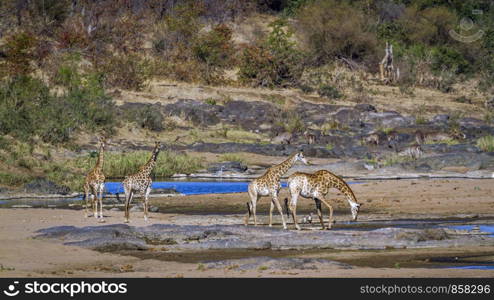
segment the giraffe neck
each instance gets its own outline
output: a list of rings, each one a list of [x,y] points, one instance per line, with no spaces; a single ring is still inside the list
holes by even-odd
[[[156,162],[160,149],[155,147],[151,156],[147,163],[141,168],[141,174],[144,174],[148,176],[150,175],[156,164]]]
[[[287,159],[281,163],[273,167],[272,166],[272,170],[276,176],[280,177],[288,171],[296,161],[296,153],[292,155]]]
[[[100,147],[98,157],[96,164],[95,169],[100,170],[102,170],[103,166],[104,158],[104,153],[103,144],[101,144]]]
[[[335,180],[337,181],[336,185],[338,189],[339,190],[346,196],[347,200],[351,206],[358,204],[358,202],[353,192],[349,186],[344,180],[340,178],[335,176]]]
[[[323,179],[330,188],[336,188],[346,196],[347,200],[352,207],[359,204],[353,192],[350,187],[343,179],[336,175],[326,170],[322,170],[315,173],[314,174],[315,178],[322,174],[323,175]]]

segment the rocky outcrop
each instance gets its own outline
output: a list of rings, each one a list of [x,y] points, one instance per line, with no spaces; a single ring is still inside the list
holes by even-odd
[[[230,161],[229,162],[225,162],[213,163],[208,166],[207,171],[210,173],[227,172],[231,172],[242,173],[247,171],[248,167],[244,164],[240,162]]]
[[[492,245],[494,238],[485,236],[469,235],[450,236],[441,229],[429,229],[383,228],[372,230],[355,230],[347,229],[324,231],[289,231],[261,226],[227,225],[184,225],[156,224],[144,227],[136,227],[120,224],[115,225],[79,227],[69,226],[61,226],[40,230],[36,238],[40,238],[63,242],[68,245],[73,245],[103,251],[140,250],[163,247],[168,250],[179,251],[213,250],[228,249],[292,249],[296,250],[309,249],[368,249],[438,247],[458,246],[475,244],[479,245]]]
[[[322,269],[326,267],[335,267],[343,269],[351,269],[353,266],[346,264],[325,259],[299,258],[282,258],[260,257],[252,257],[250,258],[223,260],[210,262],[204,262],[204,267],[207,269],[224,269],[245,271],[248,270],[295,270],[293,269],[302,270],[315,270]]]
[[[69,193],[71,189],[66,186],[57,184],[45,178],[37,178],[24,185],[24,191],[28,193],[39,194],[54,194],[65,195]]]

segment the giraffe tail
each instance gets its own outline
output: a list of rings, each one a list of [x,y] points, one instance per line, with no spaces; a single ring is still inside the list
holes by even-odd
[[[251,217],[252,213],[251,206],[249,202],[246,202],[249,219]]]
[[[288,202],[288,198],[285,198],[284,201],[284,209],[288,219],[289,217],[290,219],[290,212]]]

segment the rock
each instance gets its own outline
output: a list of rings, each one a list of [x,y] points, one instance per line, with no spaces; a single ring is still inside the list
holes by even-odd
[[[291,141],[293,137],[293,134],[288,132],[284,132],[282,133],[277,135],[270,141],[274,144],[291,144]]]
[[[219,116],[223,121],[230,124],[239,126],[246,130],[264,130],[259,126],[264,123],[265,127],[274,124],[281,114],[281,110],[273,104],[260,101],[243,101],[233,100],[235,101],[230,101],[223,107]]]
[[[373,112],[363,113],[364,116],[362,121],[379,124],[384,127],[390,128],[405,127],[414,123],[414,118],[408,117],[404,117],[397,112],[390,111],[386,112],[377,113]]]
[[[114,207],[109,210],[111,211],[117,212],[121,211],[121,209],[117,207]]]
[[[135,205],[128,211],[133,212],[142,212],[143,210],[142,206],[138,205]]]
[[[163,110],[168,116],[172,116],[185,117],[185,120],[192,122],[195,126],[206,126],[215,125],[221,122],[218,116],[222,108],[217,105],[213,105],[199,101],[188,99],[181,99],[174,103],[166,105]]]
[[[155,206],[150,206],[149,208],[149,212],[158,212],[159,211],[159,207]]]
[[[434,124],[436,123],[440,123],[444,124],[448,122],[450,118],[450,116],[445,114],[441,114],[434,116],[432,120],[430,121]]]
[[[478,128],[486,125],[486,123],[482,120],[474,118],[462,118],[459,122],[460,126],[464,127],[465,128]]]
[[[444,240],[449,238],[449,237],[445,230],[440,228],[438,229],[431,229],[419,230],[400,232],[396,235],[396,239],[403,240],[418,242],[420,242],[432,240]]]
[[[101,251],[119,251],[123,249],[137,250],[166,245],[166,249],[176,251],[230,250],[235,249],[321,249],[383,249],[387,247],[403,247],[414,246],[418,241],[425,247],[435,246],[440,247],[457,247],[470,245],[474,243],[479,246],[492,244],[492,239],[483,239],[477,236],[454,236],[450,237],[440,229],[429,229],[385,228],[370,230],[341,229],[328,231],[304,231],[303,234],[294,230],[284,230],[279,227],[232,225],[208,225],[204,226],[194,225],[158,224],[140,227],[121,224],[113,225],[79,227],[69,226],[60,226],[40,230],[35,238],[52,240],[59,244],[61,240],[66,244],[75,245]],[[292,266],[293,261],[284,263]],[[307,266],[307,262],[302,262],[302,266]]]
[[[445,168],[460,167],[466,167],[465,171],[469,171],[481,169],[486,169],[491,168],[494,164],[494,156],[484,153],[456,152],[454,153],[450,153],[427,157],[422,158],[411,162],[403,163],[402,166],[406,168],[410,168],[418,170],[425,170],[421,167],[424,165],[428,166],[431,170],[440,170]]]
[[[228,161],[230,162],[225,162],[213,163],[208,166],[207,171],[211,173],[224,172],[233,172],[242,173],[247,171],[248,167],[242,163],[240,162],[232,161]]]
[[[206,269],[214,269],[245,270],[291,270],[295,269],[302,270],[317,270],[328,266],[333,267],[338,267],[342,269],[351,269],[353,266],[343,263],[341,263],[324,259],[298,258],[282,258],[260,257],[253,257],[251,258],[235,259],[210,262],[204,262]]]
[[[71,191],[68,187],[63,185],[59,185],[45,178],[37,178],[24,185],[24,190],[29,193],[46,194],[57,194],[66,195]]]
[[[354,109],[360,112],[377,112],[376,108],[373,105],[369,104],[358,104],[354,106]]]
[[[179,194],[175,189],[171,188],[154,188],[151,190],[151,194]]]

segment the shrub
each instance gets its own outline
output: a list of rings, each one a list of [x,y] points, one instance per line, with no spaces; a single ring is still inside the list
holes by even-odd
[[[240,59],[240,64],[239,77],[242,82],[255,86],[262,86],[271,87],[280,86],[284,87],[297,85],[303,72],[302,53],[296,49],[295,44],[291,39],[292,32],[286,29],[286,24],[284,20],[280,19],[270,24],[272,30],[268,37],[256,45],[248,46],[244,48]]]
[[[331,85],[323,85],[319,87],[318,92],[320,96],[325,97],[329,99],[338,99],[342,97],[343,96],[341,92],[335,87]]]
[[[105,94],[100,77],[96,73],[83,76],[79,74],[75,75],[75,71],[69,69],[64,71],[71,74],[64,82],[64,92],[58,95],[51,93],[48,86],[40,80],[31,78],[26,76],[7,79],[0,82],[0,133],[9,134],[26,141],[33,136],[38,135],[46,142],[53,143],[66,143],[78,129],[86,129],[91,131],[104,130],[111,133],[115,122],[113,114],[114,105],[110,98]]]
[[[149,160],[150,156],[150,151],[135,151],[128,153],[115,153],[109,152],[105,153],[104,171],[107,177],[112,178],[122,178],[130,174],[137,172],[139,168]],[[154,176],[159,177],[169,177],[177,173],[183,173],[190,174],[202,168],[201,158],[193,157],[186,154],[180,154],[169,150],[163,151],[159,154],[156,166],[153,171]],[[90,154],[73,160],[67,161],[66,165],[80,169],[89,170],[93,167],[96,162],[97,158],[93,158]]]
[[[24,76],[30,74],[34,69],[33,61],[35,57],[35,50],[38,42],[36,37],[33,33],[25,31],[20,31],[5,38],[5,44],[2,46],[5,57],[3,64],[0,65],[7,73],[3,75],[18,76]]]
[[[234,52],[234,46],[231,39],[232,35],[232,30],[227,25],[221,24],[212,29],[212,30],[200,36],[193,47],[193,52],[196,58],[201,62],[211,67],[219,67],[221,68],[228,67],[232,60]]]
[[[298,31],[305,41],[305,45],[309,52],[310,62],[315,65],[322,65],[333,61],[335,57],[343,57],[357,61],[373,63],[377,62],[376,55],[376,49],[377,41],[374,34],[370,32],[369,28],[364,15],[361,11],[344,2],[332,0],[327,1],[320,0],[312,2],[300,9],[297,15],[297,27]]]
[[[458,23],[456,15],[447,8],[445,7],[431,7],[423,10],[419,10],[413,6],[407,8],[403,17],[398,20],[398,22],[404,29],[407,40],[410,44],[417,43],[422,43],[430,45],[444,45],[450,43],[451,39],[449,32]]]
[[[494,136],[488,135],[490,136],[485,136],[478,139],[476,144],[478,148],[485,152],[494,152]]]
[[[81,18],[69,18],[61,25],[56,34],[57,45],[59,49],[82,49],[88,47],[90,44],[90,38]]]
[[[108,57],[97,66],[98,70],[101,74],[105,74],[104,78],[106,86],[115,87],[131,90],[142,90],[145,86],[151,75],[151,64],[149,60],[136,54],[129,54],[127,55],[116,55]]]
[[[190,49],[197,36],[202,26],[199,21],[199,16],[202,8],[191,1],[186,1],[175,6],[173,10],[173,14],[168,14],[163,21],[157,24],[153,33],[152,42],[154,52],[159,55],[164,55],[166,58],[176,60],[176,59],[185,60],[191,56]]]
[[[163,116],[160,111],[159,111],[155,109],[154,110],[152,106],[147,106],[139,111],[137,122],[142,128],[146,128],[152,131],[161,131],[164,129],[163,124],[164,119]]]

